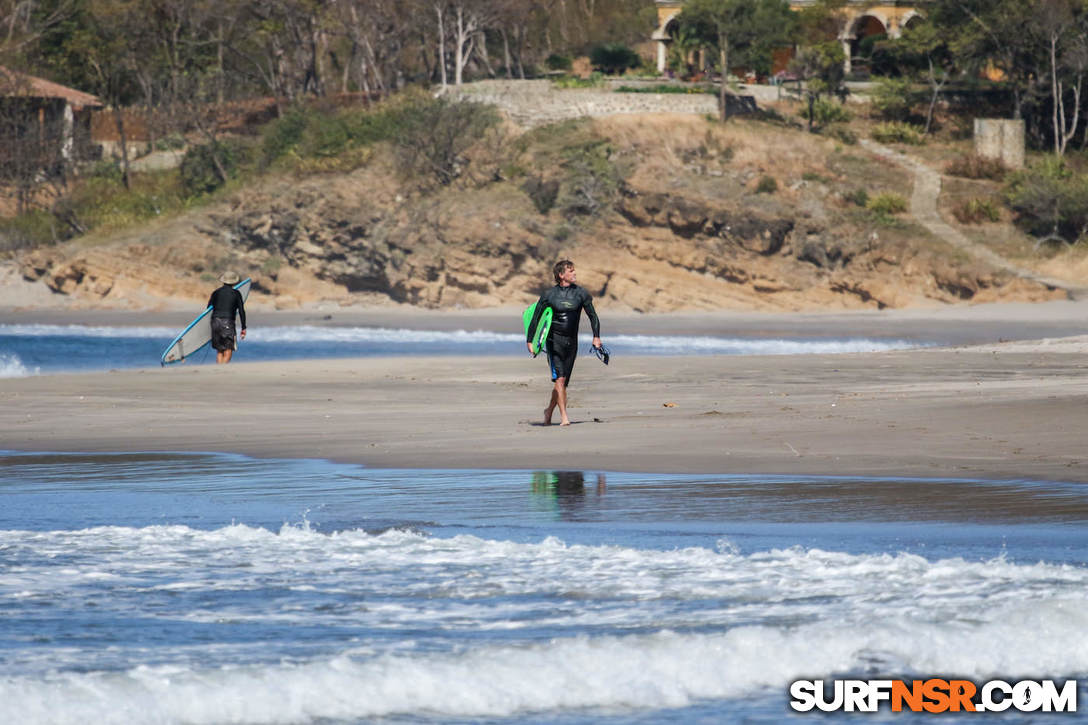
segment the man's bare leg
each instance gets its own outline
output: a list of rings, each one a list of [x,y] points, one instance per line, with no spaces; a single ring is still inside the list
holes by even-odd
[[[543,425],[551,425],[553,412],[558,403],[558,396],[557,391],[553,388],[549,404],[544,411],[544,418]]]
[[[229,350],[217,351],[217,364],[224,364],[229,363],[232,357],[233,350],[227,349]]]
[[[567,401],[566,382],[565,378],[561,377],[556,379],[553,394],[559,409],[561,417],[560,425],[564,426],[571,425],[567,415],[566,405]]]

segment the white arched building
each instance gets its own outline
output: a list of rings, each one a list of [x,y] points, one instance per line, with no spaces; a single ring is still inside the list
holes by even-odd
[[[922,16],[917,7],[920,3],[899,3],[894,0],[849,0],[842,12],[842,23],[838,38],[842,43],[846,59],[845,63],[847,72],[851,71],[851,59],[856,53],[858,45],[864,38],[876,35],[886,35],[890,38],[898,38],[909,23]],[[670,27],[682,10],[684,4],[682,0],[656,0],[659,25],[651,37],[656,42],[657,68],[662,74],[666,70],[668,46],[672,40],[674,28]],[[815,4],[816,0],[788,0],[792,9],[798,10]]]

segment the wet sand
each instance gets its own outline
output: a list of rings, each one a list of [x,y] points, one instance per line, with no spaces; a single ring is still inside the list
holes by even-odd
[[[564,469],[693,473],[784,473],[1088,481],[1084,428],[1088,410],[1088,338],[1074,337],[870,354],[779,356],[617,357],[606,368],[591,356],[580,355],[570,394],[571,427],[539,425],[550,387],[544,362],[525,358],[382,358],[263,363],[233,364],[0,379],[0,449],[36,451],[225,451],[261,457],[315,457],[382,467]],[[979,341],[1078,331],[1083,305],[1012,308],[953,315],[845,316],[854,334],[863,335],[867,325],[893,337],[953,330]],[[643,318],[642,330],[718,334],[745,324],[761,326],[776,336],[789,320],[793,330],[834,328],[837,316],[692,316]],[[410,324],[437,330],[448,324],[464,327],[464,315],[404,314]],[[640,322],[615,315],[612,330]],[[475,316],[504,324],[505,317],[494,312]],[[284,325],[302,321],[280,316]]]

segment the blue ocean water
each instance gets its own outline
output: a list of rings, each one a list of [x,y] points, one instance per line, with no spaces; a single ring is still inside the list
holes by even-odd
[[[301,325],[253,328],[239,345],[235,360],[250,361],[402,355],[420,356],[451,355],[525,356],[524,335],[476,330],[438,331],[380,328]],[[0,378],[60,372],[159,366],[162,353],[179,331],[171,327],[150,327],[30,324],[0,324]],[[926,343],[895,339],[872,339],[861,337],[795,338],[617,335],[608,337],[607,343],[615,354],[790,354],[860,352],[918,347]],[[186,365],[215,363],[215,352],[208,346],[186,361]],[[581,348],[589,350],[590,338],[584,338]]]
[[[787,708],[787,684],[797,678],[955,676],[977,680],[1088,677],[1088,487],[1058,482],[624,474],[590,471],[463,471],[385,470],[307,460],[258,460],[222,454],[6,454],[0,464],[0,722],[23,723],[774,723],[812,720]],[[832,717],[942,723],[956,716],[884,714]],[[1007,722],[1051,722],[1054,715],[983,716]]]

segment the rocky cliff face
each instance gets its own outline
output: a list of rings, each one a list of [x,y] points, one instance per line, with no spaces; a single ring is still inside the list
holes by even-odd
[[[542,215],[519,185],[503,181],[424,195],[402,188],[387,171],[372,168],[345,175],[278,181],[240,193],[219,205],[158,225],[92,244],[85,241],[37,251],[20,260],[23,276],[86,305],[147,307],[173,300],[203,300],[223,268],[232,267],[254,279],[254,297],[285,308],[321,301],[349,304],[404,303],[426,307],[480,307],[528,303],[550,282],[550,266],[564,256],[577,262],[580,280],[605,306],[650,312],[683,309],[743,309],[786,310],[899,307],[926,302],[1039,300],[1063,297],[1065,292],[1022,280],[951,252],[906,224],[884,227],[857,220],[834,182],[798,182],[774,196],[752,193],[753,168],[735,164],[711,181],[676,175],[667,182],[647,163],[621,186],[620,193],[600,216],[566,220],[556,209]]]

